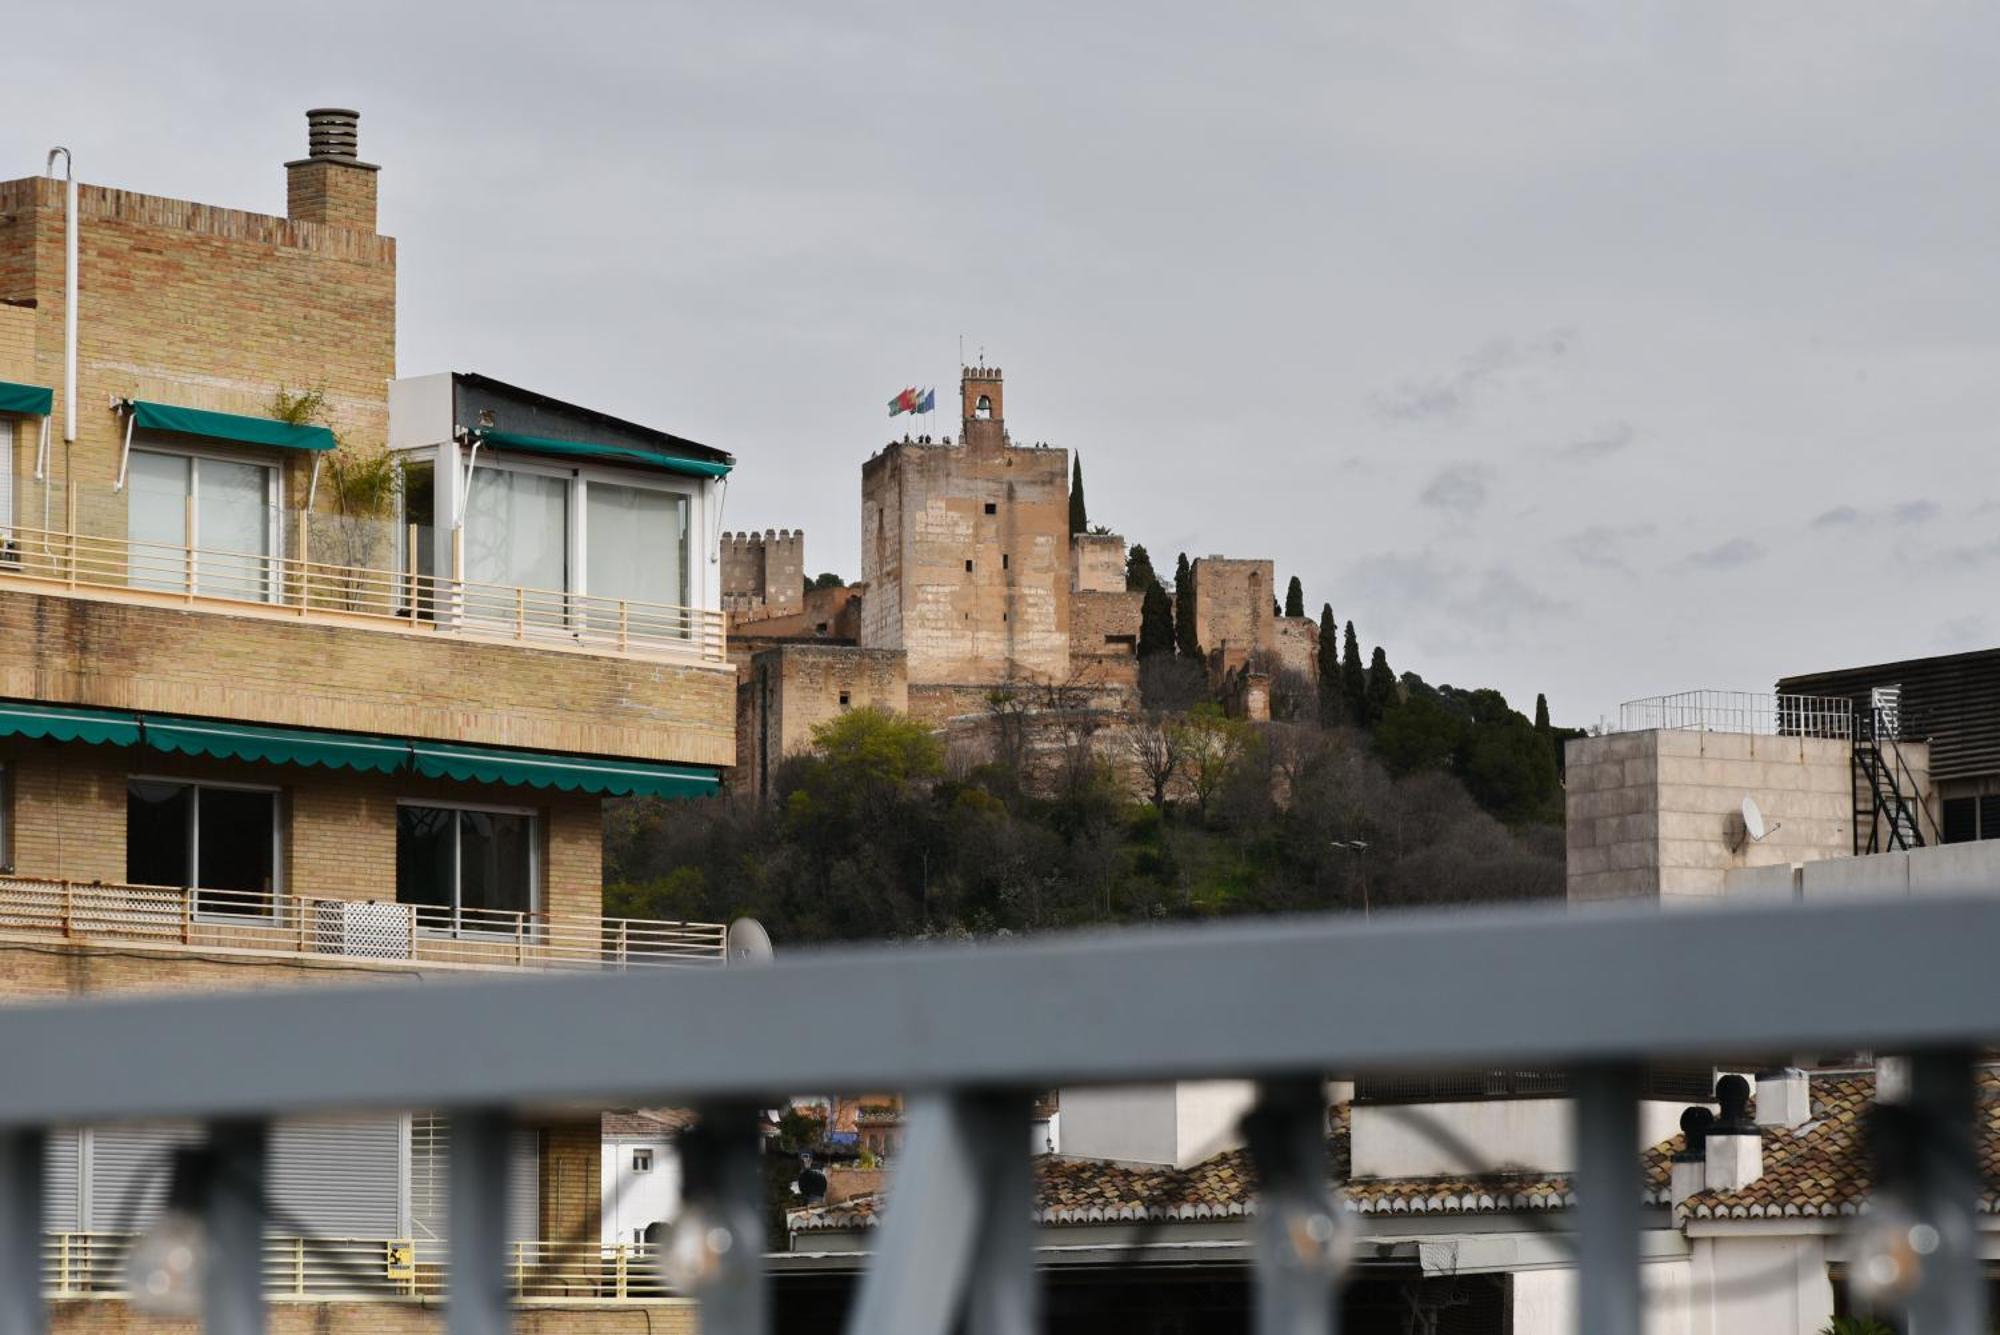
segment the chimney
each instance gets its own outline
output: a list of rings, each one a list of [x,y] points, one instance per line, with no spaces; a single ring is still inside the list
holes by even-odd
[[[1718,1083],[1716,1092],[1721,1111],[1707,1134],[1705,1144],[1705,1185],[1708,1190],[1721,1191],[1737,1190],[1754,1182],[1762,1175],[1762,1132],[1748,1112],[1751,1091],[1749,1082],[1740,1075],[1725,1075]]]
[[[1811,1119],[1809,1078],[1804,1070],[1794,1067],[1762,1072],[1757,1076],[1755,1105],[1757,1125],[1792,1128],[1800,1126]]]
[[[1715,1115],[1705,1106],[1695,1105],[1685,1109],[1679,1121],[1685,1140],[1684,1149],[1673,1156],[1670,1166],[1670,1204],[1676,1208],[1706,1186],[1706,1141],[1715,1121]]]
[[[358,112],[350,109],[320,108],[308,110],[309,156],[286,163],[288,182],[288,217],[293,220],[374,232],[377,225],[377,166],[358,160]]]

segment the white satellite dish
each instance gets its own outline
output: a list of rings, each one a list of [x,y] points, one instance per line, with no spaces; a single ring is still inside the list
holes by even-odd
[[[1753,797],[1746,796],[1741,803],[1741,813],[1746,837],[1752,842],[1763,842],[1768,832],[1763,813]]]
[[[742,916],[729,925],[726,935],[726,954],[729,965],[767,963],[773,958],[774,950],[766,929],[754,918]]]

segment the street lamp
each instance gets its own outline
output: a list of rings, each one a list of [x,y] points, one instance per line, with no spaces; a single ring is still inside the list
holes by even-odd
[[[1365,920],[1371,916],[1371,910],[1366,873],[1365,854],[1369,847],[1368,842],[1360,839],[1348,840],[1330,840],[1330,847],[1355,854],[1359,862],[1359,870]]]

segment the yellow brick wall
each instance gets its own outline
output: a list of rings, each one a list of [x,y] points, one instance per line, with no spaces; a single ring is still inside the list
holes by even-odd
[[[601,914],[601,801],[593,797],[549,791],[299,767],[271,766],[22,739],[0,739],[11,860],[16,876],[119,883],[126,879],[126,783],[132,773],[270,785],[281,790],[283,881],[286,892],[308,897],[394,900],[396,808],[398,798],[474,802],[531,809],[538,817],[542,903],[552,919],[585,931]],[[130,974],[142,984],[166,975],[196,987],[234,976],[197,963],[174,964],[172,955],[164,964],[139,970],[99,967],[94,977],[117,980]],[[0,966],[0,989],[11,988],[8,975],[17,964],[31,976],[18,985],[31,995],[71,986],[52,983],[49,971],[16,959]],[[386,971],[400,976],[410,971],[399,966]]]
[[[444,1324],[443,1303],[347,1302],[274,1302],[267,1309],[267,1329],[274,1335],[442,1335]],[[514,1329],[521,1335],[696,1335],[699,1325],[697,1305],[684,1300],[660,1300],[643,1304],[522,1306],[515,1312]],[[197,1322],[152,1319],[133,1312],[126,1303],[102,1300],[57,1302],[51,1305],[51,1335],[199,1335]]]
[[[303,624],[281,617],[236,616],[0,588],[0,698],[17,698],[518,747],[714,765],[734,762],[734,673],[725,666],[682,666],[388,629]]]

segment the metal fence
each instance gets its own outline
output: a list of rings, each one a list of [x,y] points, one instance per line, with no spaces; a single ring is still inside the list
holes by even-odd
[[[1617,732],[1657,730],[1700,731],[1847,740],[1854,735],[1852,701],[1844,698],[1705,690],[1699,690],[1633,700],[1620,705]]]
[[[524,1110],[686,1102],[703,1114],[682,1142],[686,1202],[672,1238],[709,1335],[757,1335],[767,1329],[758,1110],[789,1089],[909,1090],[908,1139],[848,1330],[1023,1335],[1040,1327],[1028,1127],[1035,1090],[1084,1083],[1249,1076],[1261,1091],[1245,1129],[1262,1190],[1251,1222],[1258,1332],[1315,1335],[1337,1327],[1339,1204],[1326,1175],[1324,1079],[1400,1068],[1563,1070],[1575,1095],[1577,1329],[1587,1335],[1636,1335],[1640,1328],[1638,1106],[1647,1064],[1716,1060],[1760,1068],[1800,1051],[1862,1048],[1911,1054],[1903,1115],[1917,1152],[1879,1166],[1872,1189],[1921,1225],[1925,1256],[1904,1310],[1905,1328],[1923,1335],[1986,1335],[1976,1216],[1974,1054],[1999,1033],[2000,898],[1673,913],[1524,910],[1352,921],[1302,920],[1093,935],[1028,944],[827,951],[760,968],[440,983],[413,1007],[406,987],[89,1001],[0,1012],[0,1335],[44,1328],[43,1151],[47,1126],[142,1118],[200,1119],[219,1180],[261,1181],[267,1123],[299,1111],[450,1109],[448,1327],[456,1335],[506,1331],[514,1292],[505,1226],[511,1123]],[[214,1190],[201,1205],[210,1253],[201,1313],[209,1332],[259,1332],[272,1268],[256,1191]],[[828,1006],[867,1043],[826,1043]]]

